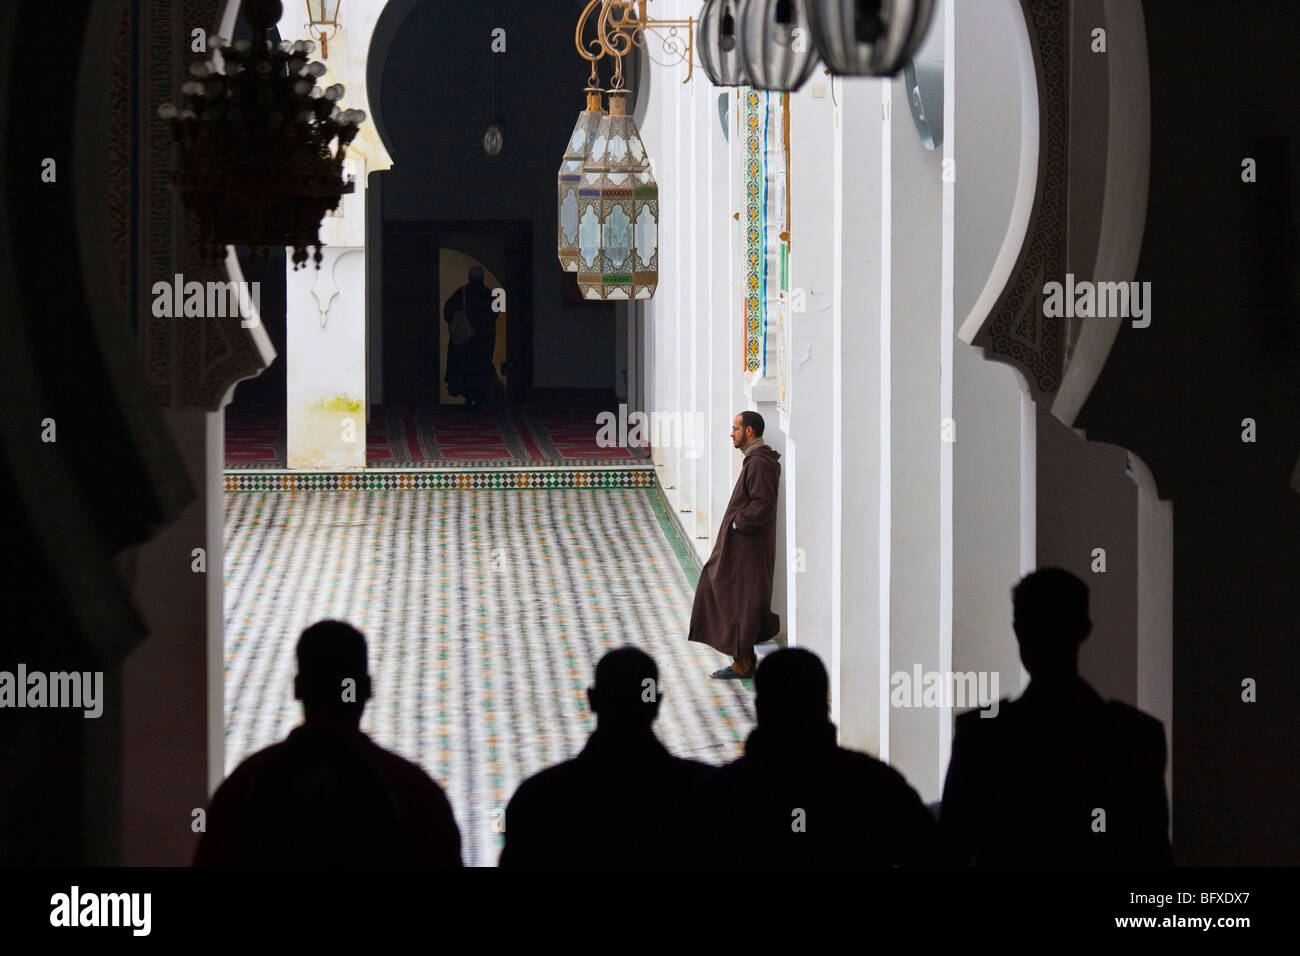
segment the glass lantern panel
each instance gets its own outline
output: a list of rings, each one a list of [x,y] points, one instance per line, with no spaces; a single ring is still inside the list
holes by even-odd
[[[657,223],[649,205],[642,207],[637,218],[635,241],[637,252],[637,258],[642,266],[649,266],[653,260],[657,247]]]
[[[632,227],[631,220],[625,208],[621,205],[615,205],[607,216],[604,228],[605,251],[610,268],[624,269],[631,252],[632,242]]]
[[[578,208],[576,190],[571,188],[565,192],[560,211],[560,217],[561,227],[565,242],[570,245],[576,243],[578,232]]]
[[[594,268],[599,251],[601,228],[594,205],[588,205],[583,211],[580,222],[579,231],[579,246],[584,265],[589,268]]]
[[[608,147],[610,156],[614,162],[621,162],[627,154],[628,145],[625,139],[620,135],[616,134],[610,139]]]

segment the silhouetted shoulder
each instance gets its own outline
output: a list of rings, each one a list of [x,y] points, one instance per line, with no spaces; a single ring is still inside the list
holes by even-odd
[[[1162,721],[1126,703],[1112,700],[1108,704],[1108,713],[1116,735],[1130,743],[1152,759],[1158,759],[1163,767],[1166,753],[1164,725]]]
[[[214,812],[247,793],[258,777],[266,768],[275,764],[277,760],[286,754],[286,741],[280,741],[250,755],[243,760],[218,787],[213,796],[211,807]]]
[[[426,771],[417,764],[376,744],[367,738],[366,745],[372,757],[392,782],[415,791],[424,790],[430,794],[445,798],[443,789]]]
[[[963,733],[969,736],[975,736],[993,729],[1006,726],[1021,717],[1021,707],[1019,703],[1008,698],[1002,698],[998,701],[996,713],[989,714],[992,709],[971,709],[958,714],[955,719],[955,733]]]

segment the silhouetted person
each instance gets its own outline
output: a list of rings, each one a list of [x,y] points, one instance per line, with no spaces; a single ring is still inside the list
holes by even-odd
[[[1012,591],[1014,626],[1022,662],[1032,678],[1020,699],[1000,702],[994,718],[975,711],[958,716],[941,809],[941,824],[948,853],[954,863],[982,865],[1168,865],[1171,861],[1164,776],[1166,748],[1162,723],[1123,702],[1105,702],[1078,673],[1078,648],[1091,631],[1087,585],[1065,570],[1045,567],[1026,576]]]
[[[499,382],[493,364],[496,341],[497,312],[492,309],[493,292],[485,285],[483,267],[474,266],[469,270],[468,282],[453,293],[444,306],[444,318],[449,327],[446,379],[449,395],[464,395],[466,411],[476,411],[490,403]]]
[[[374,744],[358,727],[371,690],[365,639],[358,630],[341,621],[321,621],[304,630],[297,646],[298,673],[294,683],[296,698],[302,701],[305,719],[287,738],[248,757],[215,792],[207,818],[207,829],[197,848],[194,865],[295,866],[461,866],[460,836],[452,810],[441,788],[418,766]]]
[[[884,866],[931,865],[939,862],[938,825],[913,788],[898,772],[871,756],[837,746],[835,725],[828,718],[828,677],[819,657],[805,649],[793,648],[774,651],[760,662],[755,677],[757,727],[746,740],[744,756],[710,775],[697,789],[697,863],[743,866]]]
[[[641,650],[627,646],[606,653],[596,667],[595,682],[586,693],[598,724],[582,751],[574,758],[541,771],[521,784],[506,809],[505,842],[499,863],[503,866],[557,865],[580,866],[660,866],[680,863],[683,842],[688,833],[683,810],[692,785],[712,769],[709,765],[671,756],[650,729],[663,698],[654,661]]]

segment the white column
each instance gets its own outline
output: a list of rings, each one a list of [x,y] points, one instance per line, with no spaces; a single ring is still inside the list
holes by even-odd
[[[355,183],[354,192],[344,195],[337,210],[323,220],[318,237],[325,245],[319,271],[310,261],[305,269],[294,270],[291,262],[286,264],[287,462],[289,468],[361,469],[365,467],[367,404],[366,182],[369,172],[391,168],[391,161],[371,121],[365,81],[370,39],[387,0],[354,0],[342,26],[330,40],[325,74],[317,80],[322,89],[339,82],[345,89],[339,107],[363,109],[369,115],[348,149],[343,168]],[[287,4],[278,29],[286,40],[308,39],[301,10],[291,10]],[[312,58],[320,59],[319,48]]]
[[[693,518],[691,536],[696,539],[710,535],[721,515],[714,512],[711,490],[712,463],[710,433],[715,426],[710,419],[710,392],[715,375],[711,367],[711,327],[716,320],[712,307],[715,284],[718,278],[715,268],[713,198],[719,187],[715,174],[715,158],[722,139],[716,111],[716,90],[698,75],[688,86],[693,101],[695,146],[692,181],[695,185],[691,209],[694,256],[692,366],[694,389],[689,417],[683,424],[693,471]]]
[[[843,745],[887,757],[887,698],[882,692],[888,664],[889,602],[889,322],[889,266],[887,237],[882,226],[888,214],[888,130],[880,115],[889,84],[878,79],[833,80],[838,119],[832,153],[834,198],[832,430],[831,662],[832,708]]]
[[[738,303],[735,290],[739,266],[736,259],[736,230],[734,192],[736,169],[734,159],[735,93],[708,86],[709,98],[716,113],[718,93],[728,96],[727,135],[723,135],[719,120],[713,120],[708,171],[711,187],[707,208],[709,296],[706,327],[708,360],[706,371],[708,387],[702,443],[708,449],[708,477],[702,492],[708,499],[709,519],[697,534],[695,543],[698,553],[707,556],[730,496],[735,453],[729,439],[730,423],[739,409],[732,395],[739,382],[737,334]]]
[[[787,635],[791,645],[804,647],[819,655],[829,670],[833,658],[832,607],[832,447],[834,354],[833,349],[833,294],[835,265],[834,188],[835,109],[828,78],[819,72],[791,101],[790,120],[791,249],[790,410],[786,459],[787,525],[791,555],[787,568]]]

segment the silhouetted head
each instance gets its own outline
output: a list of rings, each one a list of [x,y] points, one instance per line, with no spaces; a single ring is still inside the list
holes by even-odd
[[[761,662],[755,675],[756,711],[759,730],[767,737],[793,738],[820,733],[829,723],[829,687],[827,673],[821,661],[813,652],[800,648],[783,648],[770,653]]]
[[[1077,650],[1092,629],[1088,608],[1089,592],[1086,584],[1068,571],[1058,568],[1042,568],[1028,574],[1012,589],[1013,627],[1019,644],[1022,663],[1034,679],[1077,675]]]
[[[469,283],[475,285],[482,285],[484,282],[484,271],[482,267],[477,265],[470,268],[468,275]]]
[[[297,645],[298,672],[294,682],[295,697],[302,702],[305,716],[308,721],[319,719],[359,723],[366,703],[371,695],[371,683],[367,667],[367,646],[364,636],[353,626],[338,620],[323,620],[312,625],[303,632]]]
[[[731,433],[734,448],[743,448],[757,437],[762,437],[765,425],[763,417],[757,411],[745,410],[734,417]]]
[[[592,711],[596,714],[599,726],[619,728],[649,728],[656,716],[662,694],[658,686],[658,671],[654,660],[646,653],[628,644],[606,653],[597,664],[594,685],[588,688],[587,695]]]

